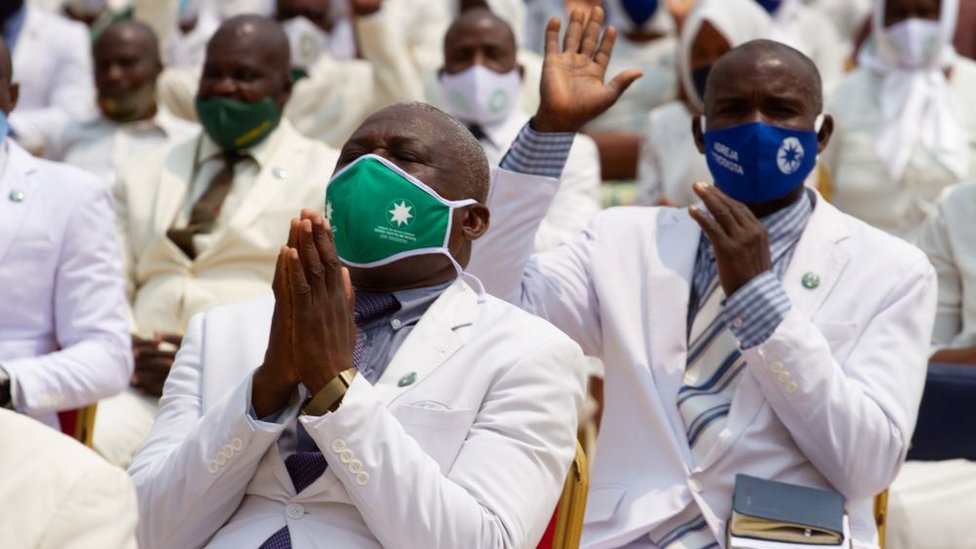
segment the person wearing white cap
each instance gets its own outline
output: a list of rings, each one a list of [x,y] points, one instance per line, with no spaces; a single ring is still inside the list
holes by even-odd
[[[831,107],[836,123],[835,138],[824,157],[834,182],[833,200],[840,209],[891,233],[912,240],[932,207],[942,188],[957,182],[976,178],[976,140],[976,108],[970,98],[976,87],[976,63],[956,55],[952,43],[958,10],[958,0],[876,0],[872,21],[873,39],[862,49],[857,70],[843,79],[835,91]]]
[[[684,208],[698,201],[691,187],[695,181],[712,181],[704,158],[696,148],[691,130],[692,119],[702,113],[705,82],[712,64],[727,51],[750,40],[767,37],[770,31],[770,17],[752,0],[703,0],[689,16],[682,27],[676,64],[678,68],[681,99],[667,103],[650,111],[646,118],[638,169],[637,202],[642,205],[655,205],[663,203]]]

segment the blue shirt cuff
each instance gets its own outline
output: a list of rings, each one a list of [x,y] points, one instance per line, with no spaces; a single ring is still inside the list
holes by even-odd
[[[787,295],[779,280],[770,270],[754,278],[726,299],[723,311],[725,322],[739,342],[742,349],[748,349],[764,343],[775,331],[790,310],[791,304]]]
[[[572,132],[538,132],[532,129],[530,123],[525,124],[499,165],[501,169],[522,174],[549,177],[556,179],[560,178],[576,134]]]

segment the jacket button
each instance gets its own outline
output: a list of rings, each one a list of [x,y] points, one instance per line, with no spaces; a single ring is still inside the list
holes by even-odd
[[[796,392],[798,388],[798,386],[795,382],[791,381],[785,385],[785,390],[786,392],[791,394]]]
[[[215,474],[218,470],[219,468],[219,464],[214,460],[210,460],[207,465],[207,469],[211,474]]]
[[[699,494],[703,491],[703,487],[701,483],[698,479],[693,478],[689,478],[688,483],[690,489],[695,493]]]
[[[335,439],[332,444],[331,447],[334,452],[338,453],[346,448],[346,442],[342,439]]]
[[[241,451],[243,448],[243,443],[241,439],[237,437],[233,438],[230,444],[231,448],[235,451]]]
[[[770,364],[770,370],[774,373],[779,373],[783,371],[784,367],[782,363],[778,361],[775,361]]]
[[[233,449],[230,445],[226,445],[220,450],[220,455],[224,457],[225,459],[229,459],[233,457],[234,453]]]
[[[354,459],[354,455],[353,451],[347,448],[348,449],[344,449],[339,453],[341,461],[346,464],[350,463]]]
[[[291,503],[286,506],[286,514],[289,518],[297,520],[303,518],[305,513],[302,505],[295,503]]]
[[[355,479],[356,483],[360,486],[365,486],[369,481],[369,475],[365,471],[361,471],[356,475]]]
[[[362,462],[358,460],[354,459],[348,463],[348,468],[353,474],[357,474],[361,472],[363,468]]]
[[[791,377],[788,371],[783,371],[778,374],[778,376],[779,380],[784,383],[785,383],[789,382]]]

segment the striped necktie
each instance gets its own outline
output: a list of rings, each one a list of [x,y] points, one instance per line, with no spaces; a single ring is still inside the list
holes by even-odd
[[[726,325],[722,316],[722,306],[725,296],[717,277],[713,275],[701,300],[702,305],[696,315],[689,334],[689,349],[683,382],[678,394],[678,408],[686,428],[686,433],[693,457],[697,465],[703,463],[725,426],[735,389],[745,362],[740,352],[737,339]]]

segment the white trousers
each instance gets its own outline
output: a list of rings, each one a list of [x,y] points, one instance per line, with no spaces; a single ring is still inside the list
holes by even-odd
[[[890,489],[889,496],[886,541],[886,549],[976,549],[976,463],[965,460],[935,461],[934,462],[910,461],[906,463]]]
[[[134,456],[147,437],[153,424],[158,408],[158,398],[142,395],[138,390],[130,387],[118,395],[100,401],[97,408],[93,441],[94,450],[112,464],[127,469]]]

